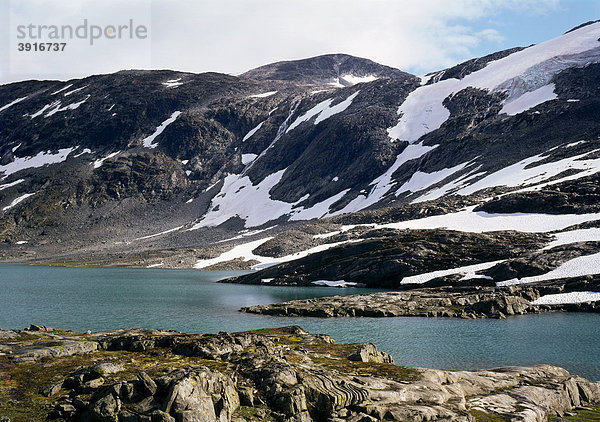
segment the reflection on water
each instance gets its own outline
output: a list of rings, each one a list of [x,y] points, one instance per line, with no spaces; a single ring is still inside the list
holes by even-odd
[[[0,265],[0,328],[21,328],[33,323],[80,331],[91,330],[95,331],[126,327],[150,327],[202,333],[243,330],[296,324],[312,332],[329,334],[339,342],[373,342],[393,355],[398,364],[453,369],[472,369],[508,365],[523,365],[546,363],[562,366],[578,374],[600,380],[600,314],[547,314],[508,318],[504,320],[465,320],[434,318],[348,318],[334,319],[269,317],[239,313],[239,307],[321,296],[359,293],[367,290],[354,289],[234,285],[214,283],[220,279],[240,272],[216,272],[128,269],[36,267],[16,265]]]

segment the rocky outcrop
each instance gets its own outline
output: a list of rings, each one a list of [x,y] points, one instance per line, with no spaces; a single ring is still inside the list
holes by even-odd
[[[77,421],[195,421],[212,422],[266,420],[293,421],[415,421],[445,419],[470,422],[482,416],[541,421],[552,415],[560,415],[600,399],[600,385],[574,376],[559,368],[543,365],[528,368],[513,367],[471,372],[395,367],[390,356],[380,351],[373,344],[335,345],[329,337],[312,335],[295,326],[283,329],[207,336],[149,330],[125,330],[87,335],[88,341],[112,339],[99,345],[128,349],[131,338],[155,344],[154,349],[126,353],[121,361],[101,350],[89,353],[89,358],[113,359],[68,372],[69,357],[56,358],[47,362],[66,370],[63,380],[42,390],[43,395],[54,401],[48,418]],[[30,364],[22,362],[5,368],[9,372]],[[178,361],[178,367],[162,366],[162,360]],[[66,341],[73,334],[64,334],[57,341]],[[39,332],[40,340],[49,334]]]
[[[543,210],[549,214],[573,214],[594,213],[600,211],[600,175],[593,175],[584,178],[548,186],[536,191],[514,193],[495,198],[482,204],[476,209],[491,213],[514,213],[518,212],[533,213]]]
[[[329,336],[310,334],[297,326],[251,332],[196,335],[157,330],[123,330],[83,335],[69,332],[15,331],[18,337],[1,340],[4,345],[10,344],[17,355],[34,336],[41,343],[51,338],[58,344],[78,338],[97,345],[95,350],[80,356],[47,357],[41,365],[22,360],[0,360],[0,374],[12,379],[9,389],[0,389],[0,416],[17,408],[27,420],[57,419],[68,421],[218,422],[270,420],[286,422],[399,421],[449,420],[470,422],[480,420],[546,421],[548,417],[559,416],[600,400],[600,385],[570,374],[563,369],[546,365],[527,367],[509,367],[467,372],[395,366],[390,356],[372,344],[335,344]],[[132,339],[153,346],[132,351]],[[22,398],[6,400],[4,394]]]
[[[274,304],[260,305],[241,308],[244,312],[278,316],[343,317],[387,317],[410,316],[433,317],[484,318],[503,318],[514,315],[555,311],[586,312],[600,312],[600,302],[554,305],[533,305],[531,302],[544,295],[580,291],[600,291],[600,276],[590,276],[506,287],[497,287],[492,282],[490,286],[468,285],[468,281],[462,285],[448,286],[449,281],[440,281],[440,285],[436,287],[404,286],[410,290],[327,297],[291,301]],[[435,286],[439,281],[432,280],[424,285]],[[477,283],[478,279],[472,281]]]
[[[342,233],[327,240],[328,242],[355,240],[308,256],[251,273],[221,281],[225,282],[245,284],[263,284],[262,279],[272,279],[268,285],[313,285],[312,281],[325,280],[342,280],[371,287],[398,288],[404,277],[449,268],[517,257],[532,249],[538,249],[547,243],[550,237],[542,234],[531,234],[515,232],[469,233],[446,230],[411,230],[373,229],[348,233]],[[272,242],[260,250],[272,251],[276,250],[276,245]]]

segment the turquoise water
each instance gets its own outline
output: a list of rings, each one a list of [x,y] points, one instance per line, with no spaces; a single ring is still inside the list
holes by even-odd
[[[600,314],[549,314],[514,317],[503,320],[463,320],[436,318],[344,318],[340,319],[286,318],[253,315],[237,312],[242,306],[321,296],[360,293],[365,289],[278,287],[217,284],[218,279],[239,273],[229,272],[205,272],[190,270],[37,267],[18,265],[0,265],[0,328],[23,328],[32,323],[79,331],[96,331],[127,327],[145,327],[171,329],[187,332],[208,333],[294,325],[299,325],[311,332],[329,334],[339,342],[374,342],[382,349],[392,354],[398,364],[449,369],[476,369],[507,365],[524,365],[548,363],[564,367],[577,374],[600,381]]]

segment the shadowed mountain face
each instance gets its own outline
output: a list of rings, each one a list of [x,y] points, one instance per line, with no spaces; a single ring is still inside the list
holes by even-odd
[[[594,175],[600,168],[598,159],[600,98],[600,23],[592,23],[542,44],[495,53],[421,78],[365,59],[339,54],[261,66],[238,77],[214,73],[194,74],[170,71],[127,71],[69,81],[30,81],[0,86],[0,257],[16,259],[42,259],[49,256],[80,257],[112,257],[174,248],[191,250],[260,229],[280,230],[303,221],[344,215],[364,221],[369,215],[355,212],[393,207],[386,213],[402,215],[395,210],[422,205],[422,210],[450,210],[446,203],[475,205],[495,192],[542,187]]]

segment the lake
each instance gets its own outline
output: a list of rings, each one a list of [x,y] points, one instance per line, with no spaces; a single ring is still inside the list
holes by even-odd
[[[452,369],[478,369],[506,365],[525,365],[547,363],[563,367],[574,373],[600,381],[600,315],[558,313],[513,317],[502,320],[467,320],[436,318],[352,318],[328,319],[262,316],[240,313],[239,307],[322,296],[352,294],[374,290],[313,287],[285,287],[219,284],[217,280],[240,272],[181,270],[100,268],[71,268],[17,265],[0,265],[0,328],[23,328],[32,323],[79,331],[97,331],[129,327],[163,328],[193,333],[212,333],[220,331],[239,331],[259,328],[298,325],[311,332],[331,335],[338,342],[372,342],[391,354],[399,365]]]

